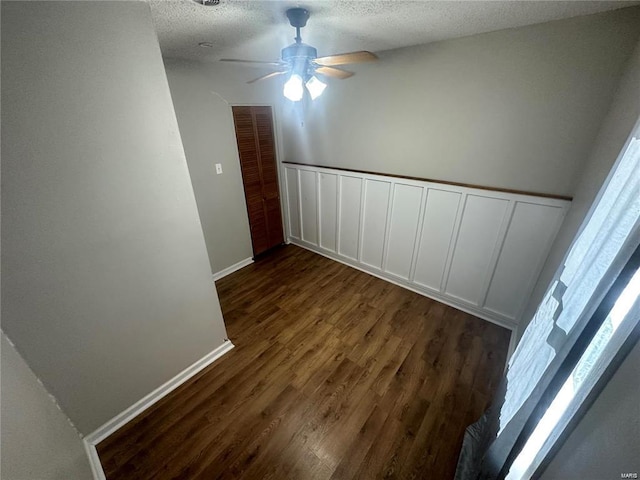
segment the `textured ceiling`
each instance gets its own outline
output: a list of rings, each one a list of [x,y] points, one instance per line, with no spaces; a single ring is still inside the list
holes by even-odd
[[[164,56],[214,61],[230,57],[257,60],[277,60],[281,48],[293,42],[295,31],[289,24],[284,12],[290,6],[302,6],[310,10],[311,18],[302,32],[302,40],[317,47],[319,56],[363,49],[374,52],[531,24],[611,10],[640,3],[625,1],[348,1],[253,1],[221,0],[218,6],[203,6],[191,0],[148,0]],[[198,42],[211,42],[212,48],[199,47]]]

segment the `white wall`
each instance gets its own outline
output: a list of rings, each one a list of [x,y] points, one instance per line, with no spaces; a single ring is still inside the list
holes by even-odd
[[[620,479],[622,473],[640,473],[640,457],[638,453],[638,435],[640,431],[640,382],[640,343],[635,346],[591,407],[570,435],[541,476],[542,480],[549,480],[579,478],[585,480]]]
[[[303,127],[293,111],[285,117],[284,134],[285,160],[411,176],[571,196],[575,190],[575,178],[583,167],[625,64],[640,34],[640,7],[611,12],[501,31],[380,53],[380,62],[354,66],[355,76],[345,81],[331,81],[323,96],[305,113]]]
[[[82,433],[87,434],[223,343],[226,333],[209,266],[206,249],[162,59],[148,5],[143,2],[2,2],[2,327],[28,363]]]
[[[1,349],[1,387],[2,391],[1,414],[1,464],[2,478],[6,480],[86,480],[92,478],[90,467],[80,437],[29,368],[2,332]]]
[[[585,166],[578,176],[572,205],[557,236],[524,314],[525,323],[520,326],[519,337],[523,332],[528,322],[532,317],[551,280],[578,231],[601,187],[640,116],[640,41],[634,51],[626,66],[608,113],[596,137]]]
[[[262,74],[262,70],[219,64],[210,65],[166,58],[165,64],[174,104],[208,250],[212,272],[217,272],[253,255],[231,107],[232,104],[272,104],[279,99],[278,81],[247,85],[247,81]],[[215,175],[215,163],[222,163],[223,175]]]

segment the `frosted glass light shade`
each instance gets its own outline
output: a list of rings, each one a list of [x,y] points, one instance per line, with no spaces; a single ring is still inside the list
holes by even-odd
[[[306,82],[306,87],[313,101],[322,94],[326,87],[326,84],[320,81],[317,77],[313,76]]]
[[[284,83],[283,93],[285,97],[292,101],[299,101],[302,99],[304,90],[303,81],[301,77],[297,74],[293,74],[285,84]]]

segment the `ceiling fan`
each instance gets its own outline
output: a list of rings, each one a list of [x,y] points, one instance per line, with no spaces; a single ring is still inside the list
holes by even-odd
[[[300,34],[300,29],[305,26],[310,15],[309,10],[297,7],[288,9],[286,13],[290,23],[296,30],[295,42],[281,50],[281,60],[276,62],[267,62],[233,59],[223,59],[219,61],[252,64],[256,66],[272,66],[278,69],[246,83],[251,83],[283,75],[289,75],[288,79],[284,86],[284,96],[293,101],[300,101],[304,95],[305,87],[312,99],[318,98],[327,86],[316,75],[340,79],[347,79],[355,74],[337,67],[344,65],[374,61],[378,59],[376,55],[367,51],[358,51],[321,57],[317,57],[317,49],[307,44],[303,43]]]

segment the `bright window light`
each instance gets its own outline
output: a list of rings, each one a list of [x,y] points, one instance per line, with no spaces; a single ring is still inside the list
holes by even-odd
[[[293,74],[289,79],[284,85],[283,93],[285,97],[294,102],[302,100],[304,90],[302,78],[297,74]]]
[[[313,101],[322,94],[326,87],[326,84],[321,81],[317,77],[313,76],[307,81],[306,86]]]

